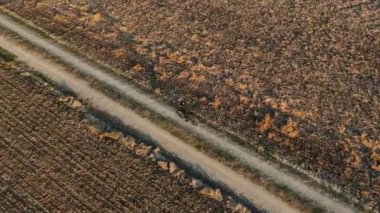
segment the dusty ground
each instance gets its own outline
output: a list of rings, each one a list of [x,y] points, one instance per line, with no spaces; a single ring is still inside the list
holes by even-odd
[[[174,94],[185,98],[193,110],[214,124],[222,126],[250,139],[250,143],[261,147],[268,152],[277,154],[331,182],[338,185],[365,204],[374,208],[380,198],[380,167],[379,163],[380,125],[380,77],[379,44],[380,32],[379,1],[322,1],[316,2],[294,1],[177,1],[173,0],[151,1],[108,1],[104,3],[87,5],[87,1],[58,1],[54,7],[50,1],[31,1],[24,3],[4,0],[5,6],[75,45],[80,49],[124,71],[125,75],[172,100]]]
[[[294,212],[299,205],[294,203],[294,197],[284,196],[280,197],[291,201],[290,205],[263,188],[262,184],[257,185],[235,171],[192,146],[151,121],[141,116],[133,110],[117,102],[113,99],[88,85],[87,81],[76,76],[64,66],[42,55],[40,51],[31,49],[9,37],[0,34],[0,43],[2,47],[16,56],[17,60],[34,69],[39,73],[62,86],[65,92],[69,88],[70,94],[74,93],[86,101],[86,103],[116,119],[124,125],[136,130],[147,133],[150,138],[154,138],[155,143],[174,156],[178,156],[179,160],[191,167],[193,172],[202,172],[201,176],[206,177],[216,183],[223,183],[222,189],[231,189],[241,197],[246,198],[259,208],[268,210],[273,213],[278,212],[284,213],[289,212]],[[129,83],[122,83],[119,78],[111,76],[107,71],[98,69],[72,54],[40,37],[32,30],[20,27],[19,23],[11,21],[5,16],[0,13],[0,24],[8,29],[13,30],[30,42],[42,48],[46,48],[48,53],[65,60],[69,65],[89,74],[98,73],[97,79],[111,84],[121,91],[141,100],[144,105],[149,104],[160,109],[159,113],[171,118],[175,115],[178,123],[182,122],[194,128],[192,124],[187,123],[177,116],[175,112],[167,106],[158,103],[146,94],[140,92],[133,88],[128,87]],[[199,134],[207,136],[216,145],[227,149],[259,169],[269,177],[275,179],[279,183],[285,184],[301,193],[308,198],[329,209],[334,209],[338,212],[353,212],[350,208],[319,193],[303,183],[297,178],[280,171],[275,167],[244,150],[222,137],[218,137],[215,132],[199,126]],[[217,189],[209,189],[205,188],[197,188],[217,200],[221,197]],[[245,212],[241,205],[231,200],[226,194],[226,202]],[[128,146],[138,153],[139,148]],[[155,156],[149,155],[150,159],[154,161]],[[171,171],[172,166],[165,169]],[[249,205],[252,209],[256,209],[253,205]],[[305,208],[310,210],[311,205]],[[72,104],[77,105],[74,100]],[[178,171],[173,174],[182,173]],[[121,143],[126,144],[122,139]],[[116,127],[121,127],[117,123]]]
[[[148,159],[138,156],[133,152],[121,147],[119,143],[109,143],[101,142],[98,135],[90,131],[88,121],[83,119],[83,115],[78,109],[73,109],[59,101],[60,97],[51,86],[29,76],[20,75],[20,71],[27,71],[26,67],[11,67],[0,62],[0,139],[0,210],[5,211],[58,211],[142,211],[193,212],[222,212],[227,210],[225,204],[206,198],[189,186],[189,180],[176,178],[168,172],[161,169]]]

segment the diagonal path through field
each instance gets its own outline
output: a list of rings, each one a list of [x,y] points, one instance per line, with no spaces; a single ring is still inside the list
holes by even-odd
[[[64,83],[71,88],[83,98],[88,99],[100,109],[120,119],[128,125],[149,135],[168,151],[178,156],[185,161],[198,166],[208,173],[210,177],[222,182],[237,193],[253,201],[257,205],[273,212],[292,212],[296,211],[281,200],[249,181],[238,175],[232,170],[202,153],[146,119],[139,116],[134,112],[115,102],[108,97],[91,88],[87,82],[76,78],[70,74],[61,66],[32,51],[22,47],[18,43],[0,35],[0,46],[14,53],[22,61],[57,82]],[[34,45],[45,50],[50,54],[61,59],[62,61],[84,73],[115,88],[130,98],[165,117],[190,130],[208,142],[223,149],[242,161],[254,168],[278,183],[285,184],[294,191],[328,209],[335,212],[354,212],[351,208],[316,190],[305,184],[296,177],[284,172],[252,153],[234,143],[228,138],[221,135],[204,125],[194,126],[186,122],[175,113],[175,109],[157,101],[151,96],[140,91],[132,85],[122,81],[71,53],[63,49],[51,42],[39,36],[31,30],[0,14],[0,26],[12,31]]]

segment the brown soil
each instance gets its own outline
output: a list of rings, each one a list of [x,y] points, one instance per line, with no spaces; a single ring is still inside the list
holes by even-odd
[[[156,211],[173,212],[220,212],[227,211],[226,205],[222,202],[217,202],[203,196],[189,185],[190,179],[176,178],[168,172],[161,169],[147,158],[140,157],[133,152],[121,147],[119,143],[115,142],[108,143],[100,141],[99,135],[95,134],[80,110],[71,108],[58,100],[62,97],[47,83],[30,76],[23,75],[18,71],[24,71],[29,68],[8,65],[0,63],[0,202],[0,211],[7,211],[97,211],[117,211],[140,212]]]
[[[50,1],[31,1],[22,5],[20,1],[4,0],[5,6],[74,45],[79,49],[123,71],[121,74],[133,78],[136,82],[154,90],[171,100],[174,94],[184,97],[193,111],[202,116],[212,123],[229,129],[249,139],[250,144],[263,146],[267,152],[276,154],[330,182],[339,186],[350,195],[359,199],[362,203],[378,209],[380,197],[380,177],[378,148],[380,141],[380,75],[379,71],[380,39],[380,4],[377,0],[359,1],[328,1],[308,2],[295,0],[281,1],[194,1],[154,0],[112,1],[59,1],[54,7]],[[86,2],[94,2],[89,7]]]

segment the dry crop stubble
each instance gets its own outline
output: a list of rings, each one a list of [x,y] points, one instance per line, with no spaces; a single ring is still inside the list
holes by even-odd
[[[168,172],[161,170],[152,162],[145,158],[137,156],[134,152],[122,148],[120,144],[101,142],[99,135],[94,134],[89,127],[88,121],[84,120],[79,109],[75,109],[61,101],[60,97],[52,86],[27,74],[20,74],[13,65],[6,65],[0,62],[0,111],[0,139],[1,177],[0,206],[7,211],[11,210],[48,211],[56,210],[63,211],[71,210],[84,211],[109,210],[114,211],[124,210],[131,211],[151,210],[174,211],[224,211],[224,204],[214,201],[203,196],[189,186],[186,180],[176,178]],[[26,67],[18,68],[18,70],[29,71]]]

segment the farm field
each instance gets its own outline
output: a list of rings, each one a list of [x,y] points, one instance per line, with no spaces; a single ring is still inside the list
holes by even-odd
[[[71,44],[83,52],[118,69],[121,76],[128,78],[164,97],[170,102],[181,96],[192,111],[212,124],[229,130],[246,139],[247,144],[254,146],[265,153],[283,158],[320,178],[338,186],[346,196],[369,209],[379,209],[380,191],[380,71],[380,4],[377,0],[357,1],[270,1],[266,0],[248,1],[177,1],[173,0],[107,1],[96,0],[68,1],[61,0],[21,1],[3,0],[2,6],[29,20],[58,38]]]
[[[141,156],[113,141],[101,141],[99,132],[94,130],[93,126],[84,117],[78,102],[66,103],[63,97],[49,84],[40,79],[30,75],[28,68],[21,65],[16,66],[8,63],[2,63],[0,58],[0,205],[0,211],[33,211],[117,211],[140,212],[221,212],[228,211],[227,204],[223,202],[218,202],[202,195],[190,186],[188,178],[180,178],[160,168],[146,156]]]

